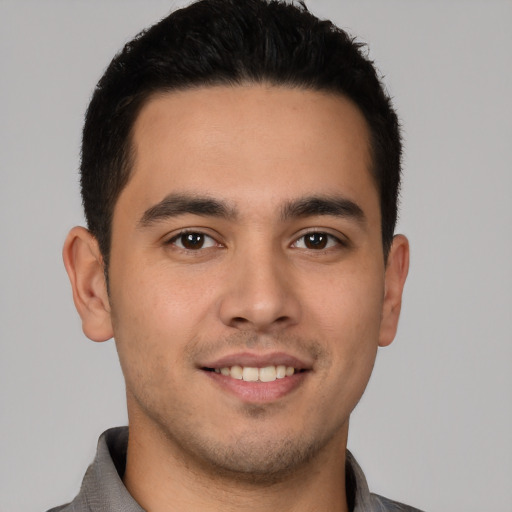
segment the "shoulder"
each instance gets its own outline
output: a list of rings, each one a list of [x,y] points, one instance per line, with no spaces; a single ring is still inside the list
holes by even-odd
[[[371,495],[372,507],[373,505],[372,511],[379,512],[421,512],[419,509],[406,505],[372,493]]]
[[[352,454],[347,449],[346,456],[346,481],[347,495],[349,506],[353,512],[421,512],[419,509],[400,503],[370,492],[364,473]]]
[[[77,497],[72,502],[49,509],[47,512],[90,512],[91,510],[88,505]]]

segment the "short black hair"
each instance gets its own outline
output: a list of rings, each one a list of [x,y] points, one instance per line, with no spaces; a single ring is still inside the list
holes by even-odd
[[[360,109],[369,127],[372,162],[371,171],[379,192],[382,223],[382,239],[385,258],[392,242],[397,217],[397,206],[400,181],[401,141],[398,118],[373,64],[366,54],[365,46],[329,21],[319,19],[309,12],[304,3],[291,4],[276,0],[200,0],[185,8],[177,10],[150,28],[141,32],[115,56],[97,85],[86,114],[83,132],[81,160],[81,188],[84,210],[89,230],[97,238],[106,269],[108,268],[113,211],[119,195],[129,178],[133,161],[132,130],[139,111],[155,93],[207,86],[260,83],[329,92],[347,97]]]

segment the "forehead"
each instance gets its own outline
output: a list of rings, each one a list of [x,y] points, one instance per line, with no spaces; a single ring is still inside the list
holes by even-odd
[[[146,206],[172,192],[205,193],[229,199],[249,199],[254,202],[259,194],[268,199],[274,192],[277,200],[283,195],[303,195],[306,189],[323,195],[333,194],[333,187],[348,196],[363,188],[376,192],[370,169],[369,131],[363,115],[351,101],[339,95],[295,88],[251,84],[242,86],[217,86],[162,93],[152,97],[141,110],[134,125],[132,141],[135,155],[131,178],[121,196],[129,195]]]

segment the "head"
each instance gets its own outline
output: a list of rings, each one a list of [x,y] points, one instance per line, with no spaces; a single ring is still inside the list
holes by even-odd
[[[133,127],[139,113],[148,100],[159,93],[219,85],[235,86],[250,83],[259,84],[263,83],[338,94],[352,101],[365,117],[370,134],[371,172],[379,193],[381,214],[383,254],[386,259],[391,244],[397,217],[397,206],[400,178],[401,145],[398,120],[372,63],[363,53],[365,47],[329,21],[321,21],[307,11],[304,5],[292,5],[272,0],[205,0],[174,12],[149,29],[142,32],[115,57],[97,85],[88,109],[83,133],[81,175],[82,198],[89,230],[97,238],[107,270],[110,248],[113,211],[119,195],[130,179],[133,161]]]
[[[284,476],[315,459],[319,467],[338,461],[346,440],[349,416],[369,380],[378,346],[388,345],[395,335],[408,263],[407,240],[393,236],[399,175],[400,145],[397,120],[371,63],[360,54],[361,47],[329,22],[320,22],[302,7],[260,0],[204,0],[176,12],[129,43],[114,60],[97,87],[87,114],[82,155],[82,181],[84,204],[91,234],[78,227],[70,233],[63,252],[86,335],[97,342],[115,337],[127,390],[131,437],[148,452],[156,443],[155,458],[164,452],[198,470],[261,481]],[[103,272],[108,268],[109,291]]]

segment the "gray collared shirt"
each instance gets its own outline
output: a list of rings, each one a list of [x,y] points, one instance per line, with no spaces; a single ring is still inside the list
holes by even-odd
[[[126,460],[126,453],[128,438],[128,427],[119,427],[110,429],[103,433],[99,439],[96,457],[85,474],[79,494],[71,503],[51,509],[47,512],[145,512],[129,493],[122,481]],[[347,491],[348,499],[352,512],[421,512],[417,509],[392,501],[380,496],[370,493],[364,474],[351,453],[347,450],[346,467]]]

